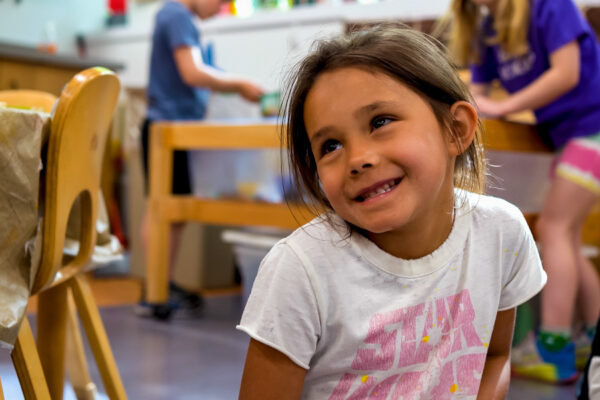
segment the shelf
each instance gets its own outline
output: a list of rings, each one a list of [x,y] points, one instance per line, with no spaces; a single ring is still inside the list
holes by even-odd
[[[316,215],[311,214],[307,209],[301,206],[272,203],[237,200],[228,200],[220,199],[216,200],[206,199],[201,199],[191,196],[169,196],[169,198],[162,199],[154,206],[159,218],[173,222],[181,222],[194,221],[209,224],[239,226],[262,226],[295,229],[313,219]]]

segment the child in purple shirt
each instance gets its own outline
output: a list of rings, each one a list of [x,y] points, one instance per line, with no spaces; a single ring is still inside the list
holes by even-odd
[[[541,135],[559,152],[552,175],[552,184],[535,229],[541,248],[542,259],[548,276],[548,283],[542,293],[541,327],[528,363],[513,363],[513,372],[550,382],[568,382],[576,379],[575,352],[571,329],[576,299],[580,301],[584,321],[591,337],[600,309],[600,283],[591,263],[581,253],[581,233],[583,222],[600,196],[600,47],[592,30],[571,0],[452,0],[453,26],[450,45],[459,63],[471,65],[472,81],[471,89],[481,113],[495,118],[527,109],[534,109]],[[504,100],[493,100],[487,96],[490,84],[496,78],[511,95]]]

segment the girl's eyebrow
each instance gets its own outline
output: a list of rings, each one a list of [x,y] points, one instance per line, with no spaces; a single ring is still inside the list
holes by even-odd
[[[358,118],[371,113],[381,108],[392,106],[397,106],[397,102],[391,101],[377,101],[363,106],[354,111],[354,116]]]
[[[314,135],[310,136],[309,138],[309,142],[313,143],[315,141],[319,140],[322,136],[326,136],[330,131],[334,130],[334,127],[328,125],[317,130]]]

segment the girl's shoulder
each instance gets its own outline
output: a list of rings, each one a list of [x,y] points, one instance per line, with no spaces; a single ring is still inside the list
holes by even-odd
[[[312,220],[298,228],[281,241],[284,243],[303,241],[329,242],[347,239],[349,236],[349,231],[348,226],[343,219],[342,219],[333,212],[327,212],[316,217]]]
[[[579,14],[579,9],[573,0],[531,0],[531,17],[534,23],[538,22],[550,22],[550,20],[556,23],[561,21],[561,17],[565,15],[569,15],[574,12]]]
[[[316,267],[326,264],[331,260],[340,260],[355,255],[351,245],[350,235],[344,221],[335,215],[323,215],[298,228],[286,237],[278,241],[269,251],[261,263],[275,266],[281,270],[288,268],[297,270],[300,265],[310,277],[314,275],[315,269],[323,270]]]
[[[513,226],[518,229],[522,229],[523,227],[527,227],[527,223],[521,210],[516,206],[508,201],[498,197],[487,195],[466,192],[465,206],[461,208],[470,213],[475,223],[488,223],[493,224],[499,228],[504,229],[508,226]]]

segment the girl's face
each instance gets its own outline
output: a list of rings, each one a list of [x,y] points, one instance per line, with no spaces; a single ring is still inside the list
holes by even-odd
[[[442,129],[430,105],[419,95],[400,82],[381,72],[368,72],[360,68],[347,67],[320,74],[306,97],[304,119],[322,188],[333,209],[346,221],[367,231],[369,238],[385,250],[393,254],[393,249],[385,249],[385,235],[396,234],[426,237],[439,227],[445,230],[445,239],[452,226],[454,155],[449,144],[449,135]]]
[[[482,6],[485,6],[489,8],[493,8],[495,5],[497,1],[498,0],[471,0],[474,4]]]

